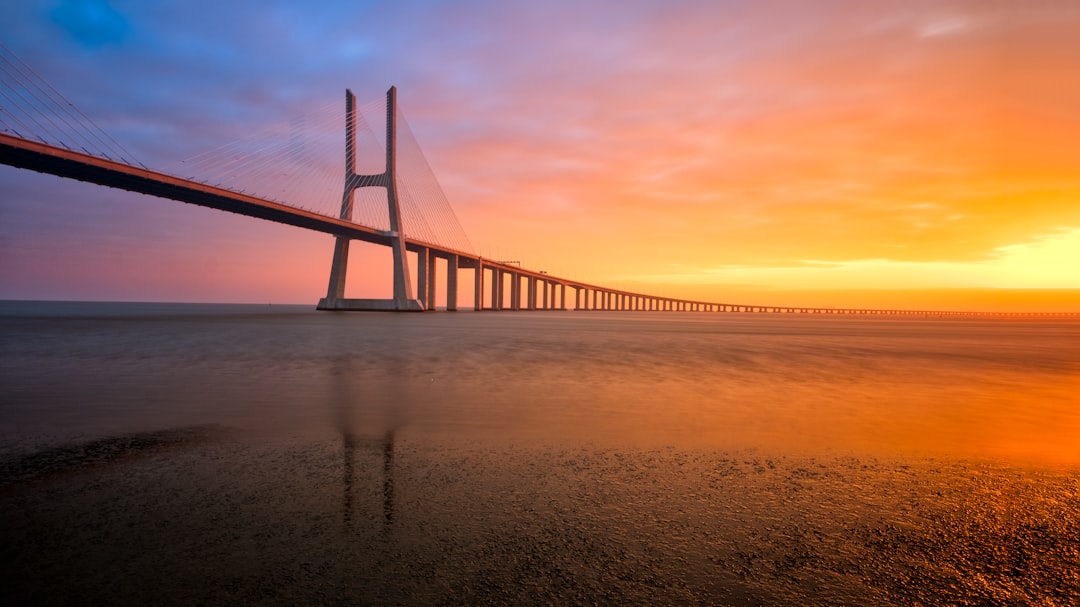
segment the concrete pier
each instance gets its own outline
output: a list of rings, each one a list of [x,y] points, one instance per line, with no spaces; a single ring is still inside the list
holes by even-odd
[[[458,307],[458,284],[459,258],[456,254],[451,254],[446,257],[447,265],[447,288],[446,311],[457,311]],[[434,299],[434,289],[433,291],[433,301]]]
[[[394,295],[392,300],[349,299],[344,297],[348,260],[349,240],[347,236],[337,235],[327,294],[317,305],[319,310],[373,310],[424,311],[426,305],[414,296],[406,258],[406,243],[403,233],[396,181],[396,88],[392,87],[387,91],[385,172],[374,175],[361,175],[356,173],[356,131],[357,117],[355,95],[346,89],[346,161],[345,182],[339,219],[352,221],[353,195],[360,187],[381,187],[386,189],[390,230],[389,237],[393,257],[394,277]]]

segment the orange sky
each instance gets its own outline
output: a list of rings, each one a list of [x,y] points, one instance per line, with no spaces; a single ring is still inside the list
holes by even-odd
[[[1080,63],[1077,21],[1049,11],[1005,11],[978,2],[965,7],[879,14],[877,8],[840,15],[806,27],[799,38],[746,49],[736,62],[673,69],[661,82],[635,88],[626,75],[598,83],[578,101],[560,105],[574,125],[535,135],[527,145],[514,136],[478,140],[463,153],[433,150],[437,167],[458,177],[444,183],[453,197],[485,200],[484,213],[464,215],[477,239],[497,251],[513,251],[536,264],[575,272],[579,259],[591,258],[586,275],[634,288],[660,287],[711,299],[794,299],[843,305],[851,293],[801,297],[795,290],[885,289],[882,299],[978,308],[1051,297],[1076,310],[1078,297],[1061,292],[1015,297],[978,293],[977,289],[1080,289],[1080,146],[1069,142],[1080,141],[1080,79],[1069,76]],[[693,21],[673,19],[652,29],[648,38],[662,50],[640,62],[676,66],[698,40]],[[765,10],[752,10],[720,28],[760,30],[792,25]],[[523,167],[522,174],[492,175],[483,168],[510,155]],[[485,222],[488,209],[509,209],[511,218]],[[928,289],[965,288],[949,297],[932,298]],[[474,175],[485,175],[482,191],[466,182]],[[904,298],[899,289],[921,290]]]
[[[258,20],[230,44],[148,8],[128,8],[126,37],[82,47],[69,69],[28,43],[14,49],[103,124],[144,139],[143,152],[173,161],[231,140],[245,114],[209,107],[215,96],[252,100],[275,121],[340,97],[340,87],[353,86],[363,102],[395,83],[410,124],[470,238],[481,254],[580,280],[657,294],[744,303],[1080,311],[1080,32],[1080,5],[1057,2],[941,2],[925,2],[505,3],[365,8],[370,25],[337,35],[329,12],[321,30],[269,12],[276,36],[295,43],[288,57],[255,36],[270,26]],[[313,302],[324,292],[333,239],[166,201],[135,200],[77,185],[78,196],[98,201],[76,227],[40,212],[42,204],[4,207],[3,297],[34,297]],[[386,252],[357,247],[349,294],[381,297],[390,291]],[[54,179],[3,171],[5,199],[59,187]],[[218,87],[176,102],[154,63],[168,55],[177,81]],[[24,31],[64,49],[63,33],[25,17]],[[66,74],[83,62],[85,70],[122,74],[114,88]],[[312,61],[288,63],[298,53],[341,61],[324,77]],[[176,157],[146,130],[175,127]],[[303,78],[330,84],[288,97],[281,88]],[[260,78],[233,92],[226,83],[256,64]],[[127,213],[138,234],[108,221]],[[42,244],[40,233],[58,235],[62,243]]]

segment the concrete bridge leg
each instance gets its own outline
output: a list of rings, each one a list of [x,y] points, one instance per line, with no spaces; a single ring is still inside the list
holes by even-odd
[[[349,245],[350,241],[347,237],[337,236],[335,242],[335,247],[332,261],[332,265],[327,294],[327,299],[335,298],[336,299],[344,299],[345,279],[347,272]]]
[[[428,309],[432,307],[429,302],[428,297],[429,293],[428,284],[428,273],[430,268],[429,261],[429,249],[421,247],[417,252],[417,286],[416,288],[419,301]]]
[[[447,258],[447,286],[446,311],[457,311],[458,287],[458,280],[459,260],[457,255],[449,255]]]
[[[475,267],[474,278],[474,311],[482,311],[484,308],[483,298],[484,300],[484,266],[482,260],[478,259]]]
[[[354,191],[361,187],[381,187],[386,188],[394,274],[393,289],[393,299],[387,300],[365,299],[348,299],[344,297],[348,251],[348,239],[340,237],[336,239],[327,296],[321,299],[316,308],[322,310],[363,310],[422,311],[426,306],[420,298],[414,298],[409,270],[406,260],[406,243],[401,223],[401,215],[397,197],[396,174],[396,88],[392,87],[387,91],[385,154],[385,171],[376,175],[360,175],[356,173],[356,137],[357,117],[355,95],[346,89],[346,111],[345,180],[340,215],[340,219],[351,220]]]
[[[436,286],[436,257],[433,251],[429,251],[427,262],[428,262],[427,299],[426,297],[426,309],[430,311],[435,311],[437,299],[436,296],[437,291]]]
[[[505,296],[507,277],[505,272],[501,270],[496,270],[496,276],[497,292],[496,290],[495,309],[500,310],[500,311],[505,309]]]

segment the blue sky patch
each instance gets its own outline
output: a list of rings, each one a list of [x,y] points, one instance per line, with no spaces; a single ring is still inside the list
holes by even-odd
[[[129,30],[127,19],[110,6],[106,0],[64,0],[50,11],[50,17],[79,43],[88,48],[94,48],[123,41]]]

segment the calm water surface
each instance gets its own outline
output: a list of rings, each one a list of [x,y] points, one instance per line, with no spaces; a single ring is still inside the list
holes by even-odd
[[[870,319],[748,314],[658,313],[449,313],[410,315],[316,313],[307,307],[0,303],[0,593],[14,604],[825,604],[1074,605],[1080,597],[1080,321]]]

